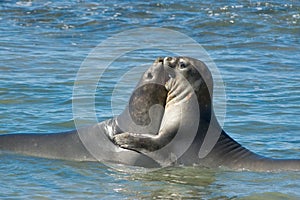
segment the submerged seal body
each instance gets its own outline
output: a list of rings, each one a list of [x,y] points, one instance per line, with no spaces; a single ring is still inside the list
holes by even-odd
[[[213,97],[213,81],[211,73],[204,63],[196,59],[185,57],[168,57],[164,59],[165,71],[169,74],[170,78],[166,84],[166,88],[168,92],[165,111],[160,129],[156,135],[128,133],[123,133],[114,137],[115,142],[122,147],[142,152],[147,155],[150,155],[169,145],[169,154],[173,153],[177,156],[173,163],[187,165],[198,165],[213,168],[222,166],[227,168],[240,170],[242,169],[258,171],[300,170],[300,159],[273,159],[264,157],[256,154],[242,146],[230,137],[220,126],[214,113],[212,101]],[[184,153],[179,155],[176,151],[179,148],[184,148]],[[176,138],[177,134],[187,136]],[[199,110],[198,116],[194,110]],[[189,144],[188,148],[181,146]],[[192,100],[196,97],[197,103]],[[197,122],[197,125],[190,125]],[[189,137],[193,137],[191,142]],[[168,158],[164,155],[163,158]],[[201,155],[205,152],[204,156]],[[195,134],[191,133],[195,131]]]
[[[112,142],[112,138],[114,135],[129,131],[139,133],[147,133],[152,134],[156,133],[159,128],[164,111],[165,102],[167,94],[165,87],[165,77],[162,58],[158,58],[153,64],[142,76],[130,98],[129,103],[125,110],[118,116],[91,126],[68,132],[48,134],[10,134],[0,135],[0,151],[6,151],[47,158],[72,160],[83,161],[98,161],[119,163],[123,164],[150,167],[157,167],[161,166],[156,161],[149,157],[138,152],[121,148]]]

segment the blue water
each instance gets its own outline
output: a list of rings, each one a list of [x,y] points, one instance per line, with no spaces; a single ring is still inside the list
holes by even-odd
[[[153,1],[149,2],[113,1],[100,2],[86,1],[54,1],[0,1],[0,134],[19,133],[46,133],[59,132],[74,129],[72,106],[73,85],[82,62],[97,45],[116,34],[136,28],[147,27],[159,27],[178,31],[192,38],[204,47],[219,69],[225,84],[227,109],[224,129],[237,141],[257,153],[278,158],[300,158],[300,114],[300,1],[207,1]],[[193,167],[170,168],[148,173],[133,173],[116,171],[100,163],[87,163],[53,160],[0,153],[0,198],[26,198],[65,199],[72,197],[78,199],[214,199],[300,199],[300,172],[263,173],[247,172],[215,171]],[[96,96],[96,106],[98,121],[112,117],[111,98],[116,83],[129,66],[139,66],[152,61],[160,52],[149,50],[134,52],[116,61],[104,75]],[[137,78],[132,78],[124,88],[124,92],[117,96],[117,109],[122,110]]]

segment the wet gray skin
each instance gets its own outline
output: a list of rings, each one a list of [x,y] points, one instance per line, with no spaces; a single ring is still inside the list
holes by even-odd
[[[130,98],[128,105],[122,113],[115,118],[110,119],[91,126],[68,132],[48,134],[10,134],[0,135],[0,151],[17,153],[34,156],[56,159],[60,159],[82,161],[97,161],[110,162],[147,167],[157,167],[161,166],[156,161],[149,157],[138,152],[121,148],[112,142],[112,137],[117,134],[124,132],[147,133],[152,134],[156,133],[160,126],[162,116],[163,116],[167,92],[164,85],[166,80],[162,58],[158,58],[142,76]]]
[[[166,57],[164,60],[164,67],[170,78],[165,85],[168,92],[166,103],[165,111],[159,131],[155,135],[149,134],[138,134],[130,132],[119,134],[114,137],[114,141],[122,147],[138,151],[156,158],[157,154],[161,154],[164,159],[168,160],[168,155],[175,154],[174,164],[193,165],[198,165],[211,168],[224,167],[239,170],[270,171],[291,170],[300,171],[300,159],[274,159],[268,158],[258,155],[243,147],[229,136],[220,126],[213,111],[212,97],[213,89],[213,81],[211,73],[204,63],[196,59],[185,57]],[[203,152],[207,153],[202,157]],[[197,102],[194,101],[195,97]]]
[[[0,150],[29,155],[49,158],[82,161],[100,161],[147,167],[158,167],[164,164],[164,160],[170,165],[170,154],[175,165],[198,165],[213,168],[223,166],[232,169],[243,169],[259,171],[300,170],[300,159],[273,159],[260,156],[243,147],[226,134],[217,121],[213,111],[212,94],[213,83],[211,74],[204,63],[193,58],[181,57],[172,58],[168,57],[164,59],[159,58],[154,63],[143,75],[131,97],[129,103],[124,112],[115,118],[104,121],[92,126],[68,132],[48,134],[8,134],[0,136]],[[199,157],[202,147],[208,146],[206,141],[212,141],[213,146],[204,157]],[[120,147],[113,143],[117,143]]]

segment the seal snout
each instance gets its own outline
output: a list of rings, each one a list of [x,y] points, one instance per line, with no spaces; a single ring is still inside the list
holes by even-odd
[[[160,66],[163,66],[164,60],[164,58],[163,57],[159,57],[155,60],[154,65],[158,67]]]
[[[164,59],[165,58],[159,57],[158,57],[156,61],[156,62],[163,63]]]
[[[170,78],[174,78],[175,76],[175,72],[174,70],[176,67],[178,59],[177,57],[165,57],[163,60],[163,64],[166,74],[166,82],[170,80]]]
[[[168,67],[175,68],[177,59],[172,57],[166,57],[163,59],[163,63],[165,67]]]

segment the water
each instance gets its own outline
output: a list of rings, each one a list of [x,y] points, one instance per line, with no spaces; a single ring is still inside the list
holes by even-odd
[[[75,78],[82,62],[91,51],[101,42],[117,33],[135,28],[152,26],[168,28],[185,34],[200,43],[207,51],[216,64],[221,73],[226,86],[227,110],[224,129],[239,142],[248,148],[260,154],[280,158],[300,158],[299,112],[300,108],[300,37],[300,3],[296,1],[228,1],[224,2],[212,1],[206,2],[184,1],[180,2],[158,1],[145,2],[115,1],[100,2],[86,1],[0,1],[0,121],[0,133],[49,133],[74,129],[72,110],[72,91]],[[300,176],[299,172],[264,173],[219,171],[189,167],[164,169],[149,173],[130,173],[113,170],[100,163],[82,163],[52,160],[5,154],[1,153],[0,158],[0,197],[47,199],[79,198],[89,199],[193,199],[299,199]],[[115,84],[128,67],[143,65],[147,62],[151,62],[159,52],[149,51],[136,52],[118,60],[105,74],[97,91],[96,106],[98,119],[103,120],[112,116],[111,105],[111,97]],[[127,87],[126,91],[118,96],[120,111],[132,88]]]

